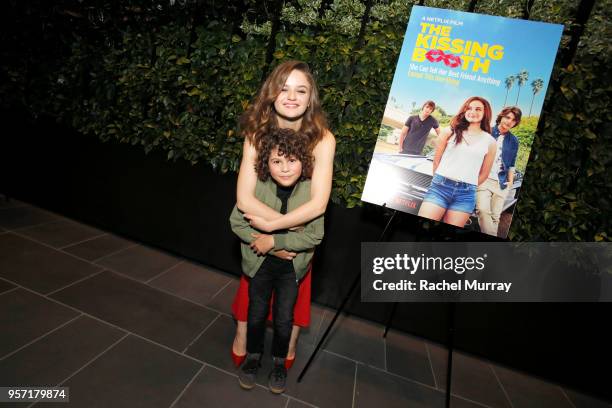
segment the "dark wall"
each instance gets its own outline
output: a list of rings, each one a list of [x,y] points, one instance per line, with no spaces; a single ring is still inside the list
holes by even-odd
[[[96,138],[83,136],[45,119],[35,122],[18,112],[4,112],[1,117],[5,128],[0,143],[0,192],[79,220],[237,275],[241,273],[238,242],[231,232],[227,220],[235,199],[236,174],[220,175],[203,165],[193,166],[184,161],[169,162],[159,153],[144,155],[141,147],[99,142]],[[610,335],[604,333],[612,311],[610,304],[500,304],[484,303],[480,304],[456,304],[456,348],[612,400],[606,379],[604,362],[612,360]],[[361,241],[377,241],[389,216],[382,209],[371,206],[354,209],[347,209],[331,204],[326,215],[326,238],[317,251],[314,269],[313,297],[316,302],[334,307],[339,305],[354,278],[359,274]],[[448,312],[447,304],[399,304],[391,326],[439,342],[445,342]],[[349,304],[350,313],[385,324],[393,305],[361,302],[357,292]],[[401,214],[389,239],[396,241],[427,240],[426,232],[416,223],[416,217]],[[480,236],[448,228],[450,239],[479,240]]]

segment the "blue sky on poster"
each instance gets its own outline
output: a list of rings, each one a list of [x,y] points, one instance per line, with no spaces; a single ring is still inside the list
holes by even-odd
[[[477,95],[485,97],[491,102],[494,113],[501,109],[506,95],[505,78],[525,69],[529,72],[528,82],[521,88],[518,105],[527,115],[532,99],[531,81],[540,77],[544,82],[544,87],[536,96],[533,104],[532,115],[540,114],[563,27],[559,25],[425,7],[413,6],[389,97],[395,97],[396,104],[403,105],[403,110],[409,111],[414,101],[418,107],[426,100],[432,99],[450,114],[454,114],[462,102],[470,96]],[[409,77],[410,64],[449,69],[441,62],[416,62],[411,60],[417,37],[424,17],[435,17],[463,22],[462,26],[452,26],[449,38],[476,41],[481,43],[498,44],[504,46],[504,54],[501,60],[491,60],[489,73],[474,72],[470,69],[464,71],[459,67],[451,70],[493,78],[500,81],[499,86],[464,79],[460,79],[459,86],[426,79]],[[508,95],[506,105],[515,104],[518,88],[516,81]]]

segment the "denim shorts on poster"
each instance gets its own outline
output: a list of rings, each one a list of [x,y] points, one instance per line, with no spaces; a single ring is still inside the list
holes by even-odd
[[[470,214],[473,212],[476,204],[476,185],[457,181],[435,174],[433,178],[428,192],[424,198],[423,202],[430,202],[448,210],[463,212]]]

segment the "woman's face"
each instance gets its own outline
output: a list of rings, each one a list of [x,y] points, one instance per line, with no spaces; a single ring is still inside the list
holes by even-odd
[[[281,91],[274,102],[274,106],[276,113],[284,119],[293,120],[300,118],[305,112],[309,105],[311,90],[311,86],[306,75],[301,71],[297,70],[293,70],[288,77]]]
[[[469,103],[468,107],[465,113],[466,120],[470,123],[479,123],[482,121],[484,114],[484,105],[481,101],[477,100],[473,100],[473,101]]]

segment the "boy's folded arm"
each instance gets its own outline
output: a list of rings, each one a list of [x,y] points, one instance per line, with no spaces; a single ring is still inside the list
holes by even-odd
[[[305,225],[304,229],[297,231],[290,230],[282,234],[274,234],[275,250],[279,250],[283,249],[288,251],[299,252],[311,249],[318,245],[322,240],[324,233],[324,220],[322,215]]]
[[[244,218],[243,213],[235,206],[231,214],[229,219],[232,231],[245,243],[250,243],[254,240],[252,234],[261,233],[249,225],[249,222]]]

